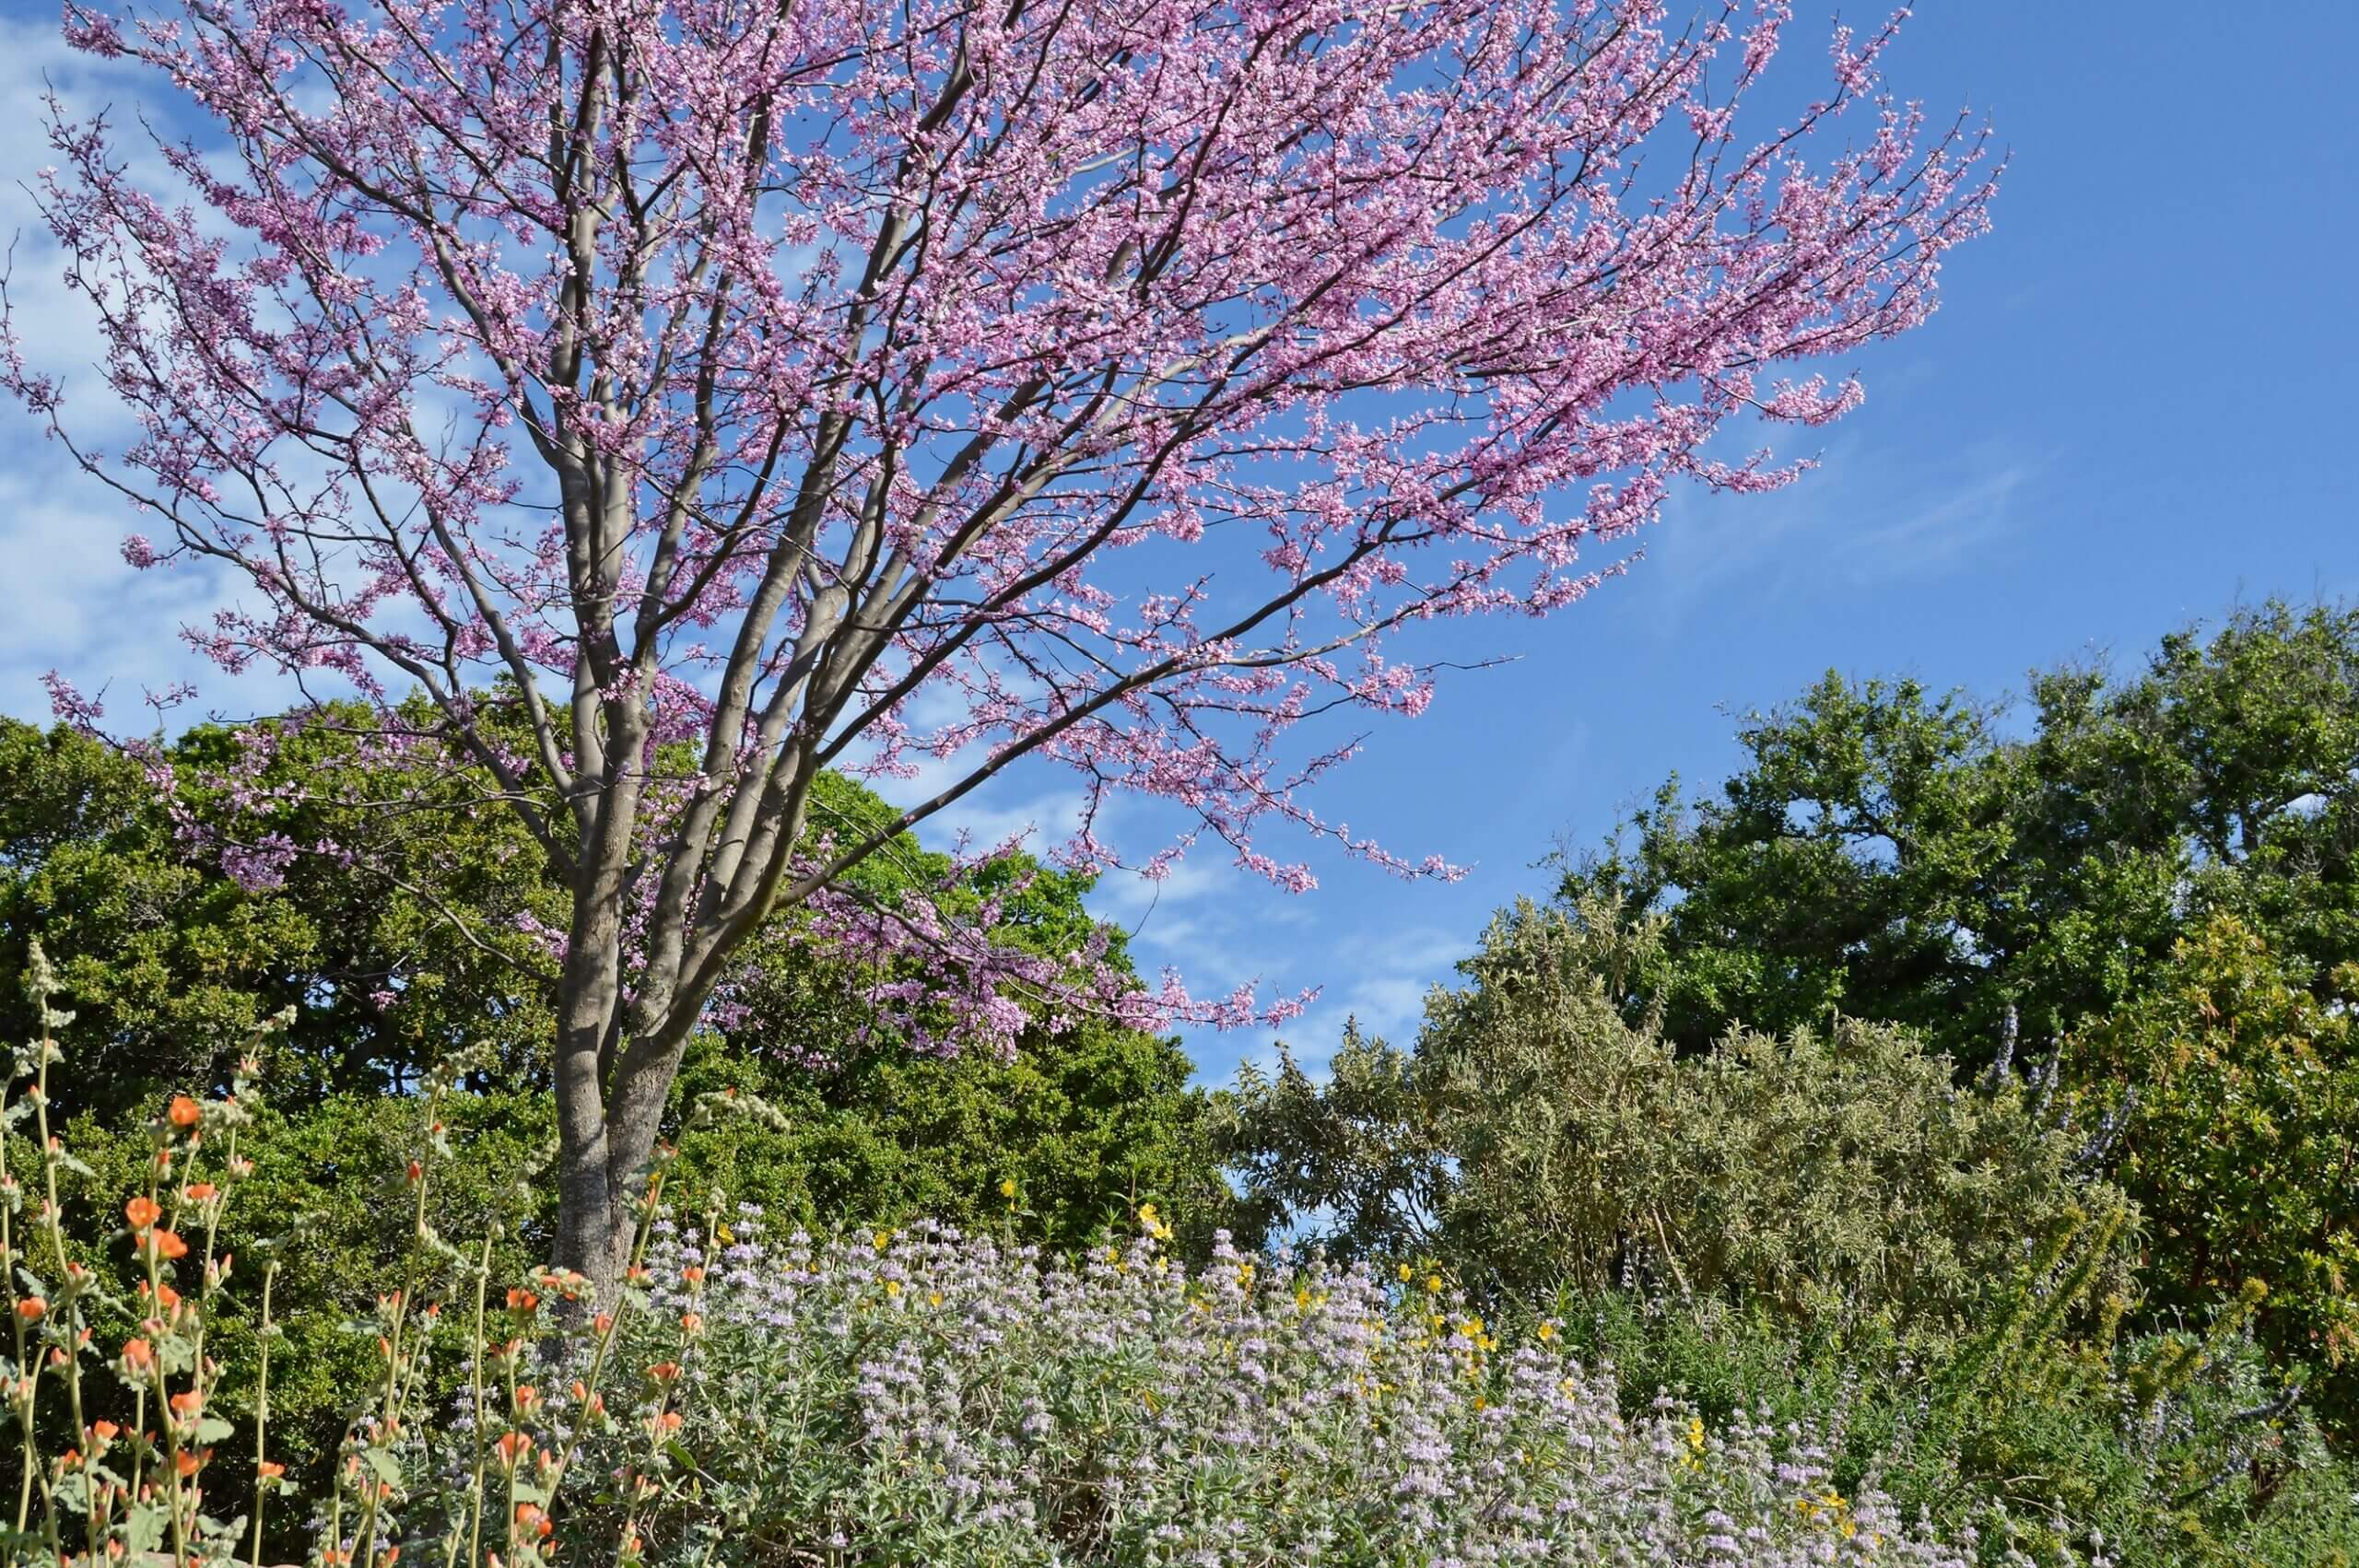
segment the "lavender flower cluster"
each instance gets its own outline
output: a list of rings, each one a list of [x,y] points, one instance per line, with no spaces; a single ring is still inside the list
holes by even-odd
[[[1964,1565],[1976,1543],[1929,1539],[1874,1490],[1842,1496],[1808,1433],[1743,1421],[1716,1427],[1668,1396],[1626,1420],[1610,1368],[1579,1364],[1550,1324],[1508,1337],[1474,1316],[1438,1276],[1384,1277],[1286,1255],[1250,1258],[1221,1244],[1207,1269],[1191,1272],[1164,1250],[1168,1233],[1149,1208],[1136,1237],[1073,1263],[933,1225],[817,1242],[800,1233],[772,1243],[750,1210],[704,1234],[661,1225],[647,1261],[654,1281],[695,1279],[702,1314],[693,1352],[662,1371],[687,1421],[659,1459],[666,1502],[645,1518],[650,1560],[1180,1565],[1613,1563]],[[624,1349],[633,1362],[678,1355],[677,1339],[654,1334]],[[657,1284],[654,1305],[688,1306],[690,1288]],[[587,1453],[589,1473],[630,1461]]]

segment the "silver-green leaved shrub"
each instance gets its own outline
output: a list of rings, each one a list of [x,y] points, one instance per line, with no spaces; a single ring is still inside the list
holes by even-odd
[[[616,1490],[657,1486],[637,1526],[651,1551],[673,1562],[1111,1563],[1115,1564],[1961,1563],[1971,1541],[1937,1545],[1910,1528],[1875,1492],[1840,1495],[1808,1433],[1740,1422],[1713,1426],[1669,1398],[1625,1421],[1610,1368],[1580,1365],[1545,1322],[1506,1340],[1438,1276],[1387,1277],[1285,1256],[1247,1258],[1224,1246],[1196,1273],[1171,1260],[1151,1208],[1133,1239],[1070,1262],[940,1228],[769,1243],[747,1212],[698,1231],[656,1225],[646,1347],[627,1334],[630,1354],[679,1359],[668,1388],[696,1411],[645,1468],[635,1460],[628,1421],[592,1442],[583,1460]],[[695,1342],[677,1352],[663,1328],[682,1313],[698,1317]]]
[[[1201,1272],[1172,1261],[1160,1216],[1143,1208],[1135,1235],[1076,1262],[938,1228],[771,1244],[754,1215],[710,1200],[675,1228],[665,1156],[648,1173],[628,1276],[603,1296],[577,1274],[494,1278],[489,1239],[436,1235],[430,1196],[455,1151],[439,1119],[447,1077],[424,1085],[414,1157],[395,1177],[413,1246],[375,1281],[374,1307],[344,1326],[374,1352],[334,1452],[299,1452],[270,1426],[273,1262],[220,1248],[221,1221],[249,1177],[259,1085],[244,1074],[227,1096],[162,1106],[145,1184],[97,1219],[59,1200],[80,1168],[46,1111],[59,1048],[49,1037],[19,1049],[0,1122],[0,1252],[11,1353],[0,1379],[18,1438],[0,1474],[0,1568],[304,1562],[321,1568],[526,1568],[530,1565],[1175,1564],[1961,1564],[1976,1542],[1930,1540],[1869,1487],[1841,1495],[1809,1433],[1740,1421],[1712,1424],[1669,1398],[1625,1420],[1610,1368],[1580,1365],[1550,1323],[1503,1339],[1438,1276],[1398,1277],[1221,1248]],[[221,1329],[247,1325],[259,1365],[226,1367]],[[35,955],[36,1002],[53,1028],[44,966]]]

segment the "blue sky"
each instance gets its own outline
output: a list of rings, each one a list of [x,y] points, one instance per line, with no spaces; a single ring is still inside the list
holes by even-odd
[[[1990,115],[2014,155],[1991,235],[1953,256],[1942,310],[1926,328],[1860,358],[1869,403],[1824,435],[1821,470],[1772,497],[1676,500],[1631,574],[1549,622],[1487,626],[1484,645],[1517,661],[1449,683],[1426,718],[1376,728],[1360,760],[1322,787],[1320,811],[1414,857],[1436,852],[1473,870],[1457,884],[1402,883],[1366,866],[1315,858],[1321,886],[1290,898],[1207,859],[1191,860],[1149,910],[1141,887],[1109,883],[1097,907],[1137,929],[1136,951],[1211,992],[1256,976],[1273,988],[1321,987],[1320,1002],[1284,1033],[1306,1059],[1322,1058],[1348,1012],[1399,1039],[1413,1031],[1419,995],[1471,946],[1491,908],[1549,880],[1534,864],[1558,839],[1591,844],[1670,771],[1709,784],[1735,762],[1731,713],[1781,701],[1829,667],[2002,693],[2036,666],[2106,649],[2127,663],[2173,626],[2271,595],[2359,596],[2359,437],[2353,428],[2359,326],[2359,125],[2346,77],[2359,53],[2359,5],[2089,6],[1939,0],[1923,7],[1888,60],[1895,88],[1938,111],[1961,103]],[[204,604],[199,584],[134,575],[116,552],[131,524],[11,416],[0,417],[0,570],[12,611],[0,648],[0,711],[43,720],[42,670],[126,695],[190,672],[172,633]],[[20,111],[0,127],[0,228],[30,227],[15,184],[46,158],[29,105],[45,69],[65,86],[104,90],[53,46],[54,8],[0,2],[0,96]],[[1217,1082],[1272,1044],[1267,1031],[1190,1037],[1203,1077]],[[980,803],[968,821],[983,829],[1058,818],[1057,797],[1015,795]],[[1792,47],[1813,51],[1820,16],[1803,0]]]

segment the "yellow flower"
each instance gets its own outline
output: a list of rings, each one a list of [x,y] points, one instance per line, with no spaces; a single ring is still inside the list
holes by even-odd
[[[1442,1288],[1443,1282],[1440,1276],[1437,1274],[1428,1274],[1425,1281],[1425,1288],[1428,1293],[1438,1293]]]
[[[1691,1417],[1687,1426],[1686,1439],[1691,1449],[1699,1454],[1706,1447],[1706,1431],[1705,1424],[1700,1417]]]
[[[1413,1278],[1413,1271],[1410,1266],[1405,1262],[1398,1265],[1398,1276],[1401,1281],[1405,1283]]]
[[[1555,1326],[1549,1322],[1543,1322],[1538,1327],[1537,1337],[1543,1341],[1553,1340],[1556,1333]]]
[[[1016,1196],[1017,1185],[1013,1177],[1002,1179],[998,1190],[1003,1198],[1012,1202]]]
[[[887,1250],[890,1245],[890,1232],[879,1230],[874,1234],[873,1239],[874,1249],[880,1252]]]

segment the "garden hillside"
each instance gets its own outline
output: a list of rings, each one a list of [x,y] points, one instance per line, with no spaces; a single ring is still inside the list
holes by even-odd
[[[388,809],[370,885],[319,856],[257,878],[218,847],[303,836],[312,796],[419,803],[470,789],[463,761],[368,756],[334,724],[195,731],[144,761],[67,729],[0,728],[7,776],[0,938],[36,982],[10,1002],[20,1053],[7,1151],[21,1375],[38,1445],[151,1428],[106,1474],[182,1463],[154,1411],[194,1389],[205,1414],[178,1435],[209,1496],[111,1515],[76,1485],[101,1456],[13,1461],[27,1508],[159,1543],[173,1527],[297,1554],[325,1507],[393,1540],[454,1527],[452,1466],[518,1464],[521,1506],[637,1536],[652,1553],[844,1551],[847,1561],[1173,1561],[1168,1543],[1245,1539],[1335,1561],[1387,1561],[1395,1530],[1514,1559],[1512,1521],[1613,1494],[1654,1499],[1637,1514],[1587,1516],[1584,1552],[1689,1550],[1726,1534],[1757,1560],[2233,1563],[2355,1561],[2352,1148],[2359,1125],[2353,807],[2359,744],[2359,614],[2272,604],[2177,637],[2132,669],[2047,673],[2017,708],[1831,678],[1741,730],[1746,769],[1700,800],[1670,786],[1601,851],[1558,850],[1556,895],[1502,911],[1404,1045],[1350,1031],[1316,1077],[1293,1061],[1207,1094],[1173,1042],[1103,1021],[1026,1023],[1004,1056],[913,1054],[873,998],[909,974],[848,961],[789,920],[764,935],[681,1070],[623,1314],[569,1307],[587,1283],[550,1270],[549,960],[531,934],[560,896],[534,845],[497,814]],[[1055,954],[1087,941],[1086,881],[1008,857],[967,895],[1006,902],[998,939]],[[949,867],[909,838],[862,873],[880,908]],[[49,1329],[71,1302],[105,1355],[60,1388]],[[856,824],[886,808],[839,778],[827,809]],[[193,760],[267,756],[224,791]],[[181,1250],[199,1236],[235,1269],[197,1278]]]

